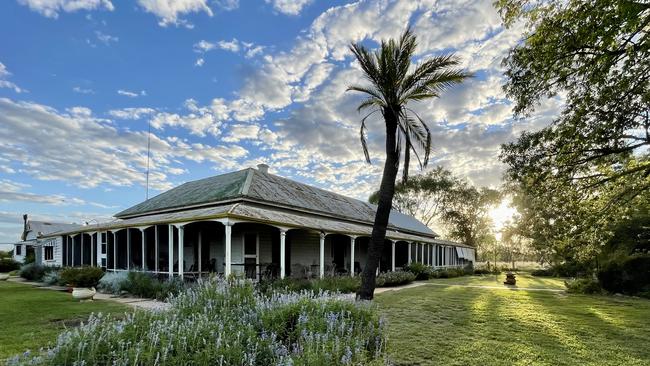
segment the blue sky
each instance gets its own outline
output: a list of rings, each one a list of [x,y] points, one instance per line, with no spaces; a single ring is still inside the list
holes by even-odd
[[[553,100],[542,105],[535,117],[514,122],[509,101],[503,96],[501,59],[522,36],[520,25],[504,30],[490,0],[432,1],[351,1],[271,0],[261,1],[213,0],[141,0],[130,2],[99,0],[9,0],[0,2],[0,243],[14,242],[19,236],[23,212],[37,219],[77,223],[110,219],[111,215],[144,199],[147,131],[151,123],[150,195],[190,180],[266,163],[274,173],[362,199],[377,187],[382,163],[382,137],[380,121],[371,122],[370,144],[373,165],[365,165],[358,138],[359,116],[354,109],[360,97],[344,91],[349,84],[364,81],[346,46],[353,40],[375,46],[380,39],[397,36],[409,23],[420,38],[416,62],[426,56],[455,52],[476,77],[434,101],[414,106],[432,128],[434,146],[432,166],[442,165],[480,185],[499,185],[503,168],[497,158],[500,144],[513,139],[524,130],[545,126],[560,107]]]

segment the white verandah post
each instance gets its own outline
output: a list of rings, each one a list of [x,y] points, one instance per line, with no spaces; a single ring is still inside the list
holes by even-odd
[[[179,225],[177,226],[178,230],[178,250],[179,254],[178,263],[178,274],[181,279],[183,278],[184,274],[184,225]]]
[[[285,253],[286,247],[285,249],[286,237],[286,230],[280,229],[280,279],[284,279],[286,275],[286,260]]]
[[[351,255],[350,256],[350,272],[352,277],[356,276],[355,275],[355,244],[356,236],[350,236]]]
[[[141,260],[142,264],[142,269],[144,272],[147,268],[146,267],[146,262],[145,243],[146,245],[145,236],[145,229],[147,228],[139,228],[141,232],[141,244],[142,242],[141,248],[142,256]]]
[[[324,256],[324,245],[326,233],[322,232],[320,234],[320,249],[319,253],[320,259],[320,278],[323,278],[325,273],[325,269],[324,267],[325,263]]]
[[[159,238],[158,225],[154,225],[154,232],[155,256],[155,260],[154,269],[156,273],[159,271]]]
[[[117,269],[117,244],[118,246],[117,240],[117,236],[115,231],[111,231],[111,232],[113,236],[113,271],[115,272]]]
[[[126,228],[127,240],[127,270],[130,270],[131,256],[131,236],[130,229],[128,228]]]
[[[232,232],[232,228],[233,222],[224,222],[225,228],[225,275],[226,277],[230,276],[231,272],[232,243],[231,240]]]
[[[173,250],[173,245],[174,229],[173,225],[169,224],[168,225],[168,267],[169,277],[172,278],[173,276],[173,259],[174,255]]]

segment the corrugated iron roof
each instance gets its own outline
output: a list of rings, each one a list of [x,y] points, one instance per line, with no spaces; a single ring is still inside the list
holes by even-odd
[[[239,200],[249,200],[266,203],[276,206],[326,214],[339,218],[370,223],[374,222],[376,206],[365,202],[268,173],[250,168],[239,171],[186,183],[170,190],[121,212],[114,216],[118,218],[125,219],[173,210],[177,210],[212,204],[222,204],[228,201]],[[405,215],[393,210],[390,217],[390,226],[423,234],[437,236],[432,230],[411,216]]]
[[[339,220],[335,218],[291,210],[262,204],[245,203],[232,203],[223,205],[147,215],[125,219],[120,219],[107,223],[83,226],[83,230],[74,230],[58,232],[49,236],[73,234],[78,232],[113,231],[128,227],[143,227],[158,224],[179,223],[224,218],[232,218],[290,228],[301,228],[340,234],[363,236],[370,236],[372,232],[372,225]],[[441,241],[429,235],[417,235],[392,228],[387,231],[387,238],[395,240],[413,241],[433,243],[437,243]]]
[[[24,240],[32,240],[37,239],[37,237],[60,231],[67,230],[74,230],[81,227],[81,225],[76,224],[58,223],[54,223],[42,221],[37,221],[29,220],[27,223],[27,227],[24,234]]]

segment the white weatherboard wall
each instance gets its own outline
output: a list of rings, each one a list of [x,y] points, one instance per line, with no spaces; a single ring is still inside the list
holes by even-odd
[[[53,238],[47,239],[40,241],[40,245],[37,250],[41,251],[42,264],[46,266],[62,266],[62,248],[63,242],[62,237]],[[45,246],[51,246],[54,248],[53,259],[51,260],[45,260]]]

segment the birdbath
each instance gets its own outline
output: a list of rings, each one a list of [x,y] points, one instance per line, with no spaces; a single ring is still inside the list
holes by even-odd
[[[505,285],[516,285],[516,278],[514,273],[512,272],[507,272],[506,275],[506,279],[504,282]]]

